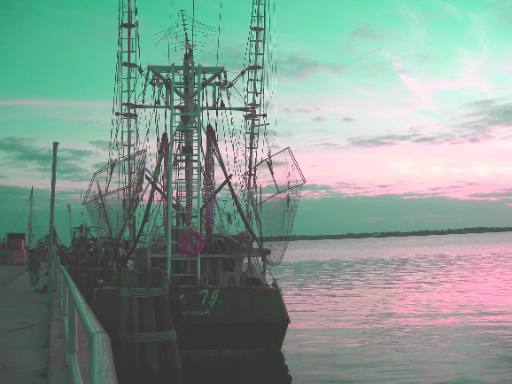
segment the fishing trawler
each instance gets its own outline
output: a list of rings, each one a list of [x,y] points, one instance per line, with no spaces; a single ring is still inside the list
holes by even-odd
[[[204,65],[195,61],[201,38],[216,40],[218,61],[221,27],[213,28],[180,11],[162,37],[168,40],[168,63],[142,67],[140,57],[136,0],[119,0],[117,65],[109,157],[107,164],[94,173],[83,201],[96,234],[86,225],[76,229],[70,267],[74,277],[98,318],[110,335],[116,350],[123,354],[126,343],[176,342],[180,354],[195,351],[280,351],[290,320],[279,286],[270,269],[281,262],[286,248],[286,241],[267,241],[272,237],[284,238],[291,233],[300,192],[305,180],[290,147],[271,154],[274,131],[269,128],[270,93],[267,88],[274,70],[269,60],[271,23],[269,19],[270,0],[252,0],[248,5],[250,21],[246,52],[241,70],[231,77],[226,67],[218,65]],[[162,315],[160,306],[169,306],[169,311]],[[162,317],[169,326],[161,328]],[[155,312],[148,319],[147,311]]]

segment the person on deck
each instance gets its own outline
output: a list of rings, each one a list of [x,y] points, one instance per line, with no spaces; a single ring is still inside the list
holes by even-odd
[[[33,289],[38,284],[39,280],[39,273],[41,268],[41,264],[36,253],[34,249],[32,249],[32,248],[28,250],[28,262],[27,269],[29,273],[30,288]]]

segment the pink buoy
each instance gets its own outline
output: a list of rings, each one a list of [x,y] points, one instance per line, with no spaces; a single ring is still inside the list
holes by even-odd
[[[196,256],[200,254],[204,250],[206,243],[205,236],[201,233],[194,231],[191,229],[180,233],[178,237],[178,252],[184,254],[192,256]]]

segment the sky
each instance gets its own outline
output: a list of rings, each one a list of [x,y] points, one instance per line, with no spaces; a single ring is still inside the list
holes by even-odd
[[[298,234],[324,234],[485,226],[512,226],[512,2],[497,0],[424,1],[402,0],[275,0],[273,19],[274,59],[277,69],[272,127],[277,133],[277,147],[291,146],[308,182],[303,193],[294,232]],[[27,1],[0,0],[0,161],[1,233],[25,229],[29,189],[34,184],[38,225],[44,233],[47,219],[52,141],[59,141],[57,228],[65,233],[65,205],[72,204],[74,226],[84,217],[79,203],[93,171],[105,163],[110,127],[116,48],[117,1]],[[222,2],[220,62],[232,69],[240,67],[248,29],[251,0],[195,0],[196,19],[218,28],[220,7]],[[168,49],[157,41],[180,7],[190,12],[192,1],[139,1],[142,64],[166,63]],[[200,58],[204,66],[215,62],[216,36],[207,42]]]

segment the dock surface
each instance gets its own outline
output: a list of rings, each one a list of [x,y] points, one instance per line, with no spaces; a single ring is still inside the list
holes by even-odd
[[[28,274],[25,266],[0,265],[0,383],[19,384],[40,384],[44,383],[59,384],[68,382],[68,369],[64,365],[62,340],[58,323],[58,310],[52,315],[48,302],[48,292],[36,292],[30,288]],[[46,272],[46,264],[43,263],[42,273]]]
[[[26,266],[20,266],[0,265],[0,382],[14,384],[35,384],[48,382],[49,331],[50,317],[47,294],[34,291],[30,289]]]

